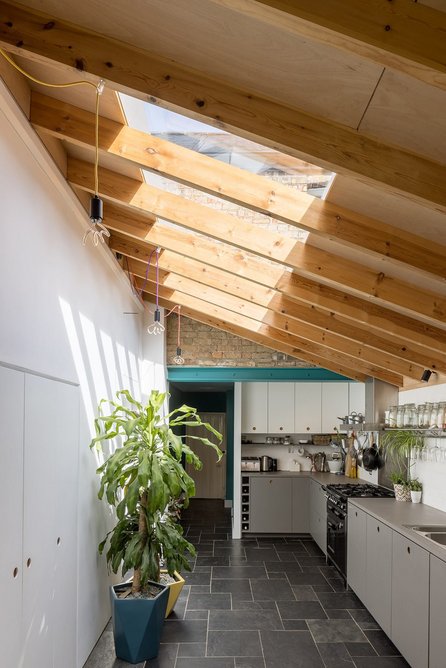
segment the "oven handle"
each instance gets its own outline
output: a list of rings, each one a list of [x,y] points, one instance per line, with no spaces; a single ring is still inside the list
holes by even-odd
[[[327,545],[327,551],[329,551],[333,553],[334,555],[335,553],[335,552],[333,548],[332,549],[331,545]]]
[[[337,529],[337,526],[331,522],[329,521],[328,520],[327,525],[328,527],[333,529]]]

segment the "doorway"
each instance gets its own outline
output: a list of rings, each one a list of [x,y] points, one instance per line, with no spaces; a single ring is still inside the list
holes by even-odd
[[[203,465],[202,469],[196,470],[193,465],[187,463],[186,468],[189,475],[194,479],[196,487],[195,497],[203,499],[225,499],[226,491],[226,461],[225,461],[227,446],[226,437],[226,413],[200,413],[201,420],[208,423],[214,428],[222,434],[223,438],[220,447],[223,453],[222,459],[218,462],[216,452],[208,446],[192,438],[187,438],[191,435],[207,438],[211,437],[205,427],[191,428],[186,428],[186,443],[200,459]]]

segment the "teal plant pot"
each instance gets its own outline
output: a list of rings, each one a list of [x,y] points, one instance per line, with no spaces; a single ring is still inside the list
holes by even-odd
[[[125,661],[136,664],[156,657],[158,653],[161,635],[164,622],[169,594],[169,588],[151,581],[152,586],[160,590],[154,598],[131,598],[119,599],[117,593],[127,588],[128,584],[113,585],[110,589],[112,608],[112,618],[116,656]]]

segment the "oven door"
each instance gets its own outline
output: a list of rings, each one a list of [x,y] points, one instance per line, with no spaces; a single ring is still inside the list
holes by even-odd
[[[344,513],[328,504],[327,507],[327,556],[330,563],[335,566],[344,578],[346,578],[346,550],[347,546],[346,537],[346,517]]]

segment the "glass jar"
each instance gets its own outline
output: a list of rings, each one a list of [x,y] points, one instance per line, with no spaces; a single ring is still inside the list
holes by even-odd
[[[396,427],[399,428],[403,428],[404,426],[404,421],[405,405],[401,405],[397,407],[396,423]]]
[[[421,428],[424,426],[424,417],[425,405],[424,403],[417,405],[417,426]]]
[[[438,410],[439,406],[438,402],[436,402],[432,404],[432,406],[430,424],[429,426],[433,427],[437,427],[438,425]]]
[[[416,406],[413,402],[405,405],[404,418],[404,427],[409,428],[413,428],[417,426],[417,417]]]
[[[429,427],[431,423],[432,409],[432,403],[430,402],[426,402],[425,405],[423,417],[423,427],[427,428]]]
[[[389,407],[389,425],[388,423],[389,428],[396,428],[397,424],[397,411],[398,407],[395,405]]]
[[[438,403],[438,410],[437,427],[442,430],[446,429],[446,402],[443,401]]]

